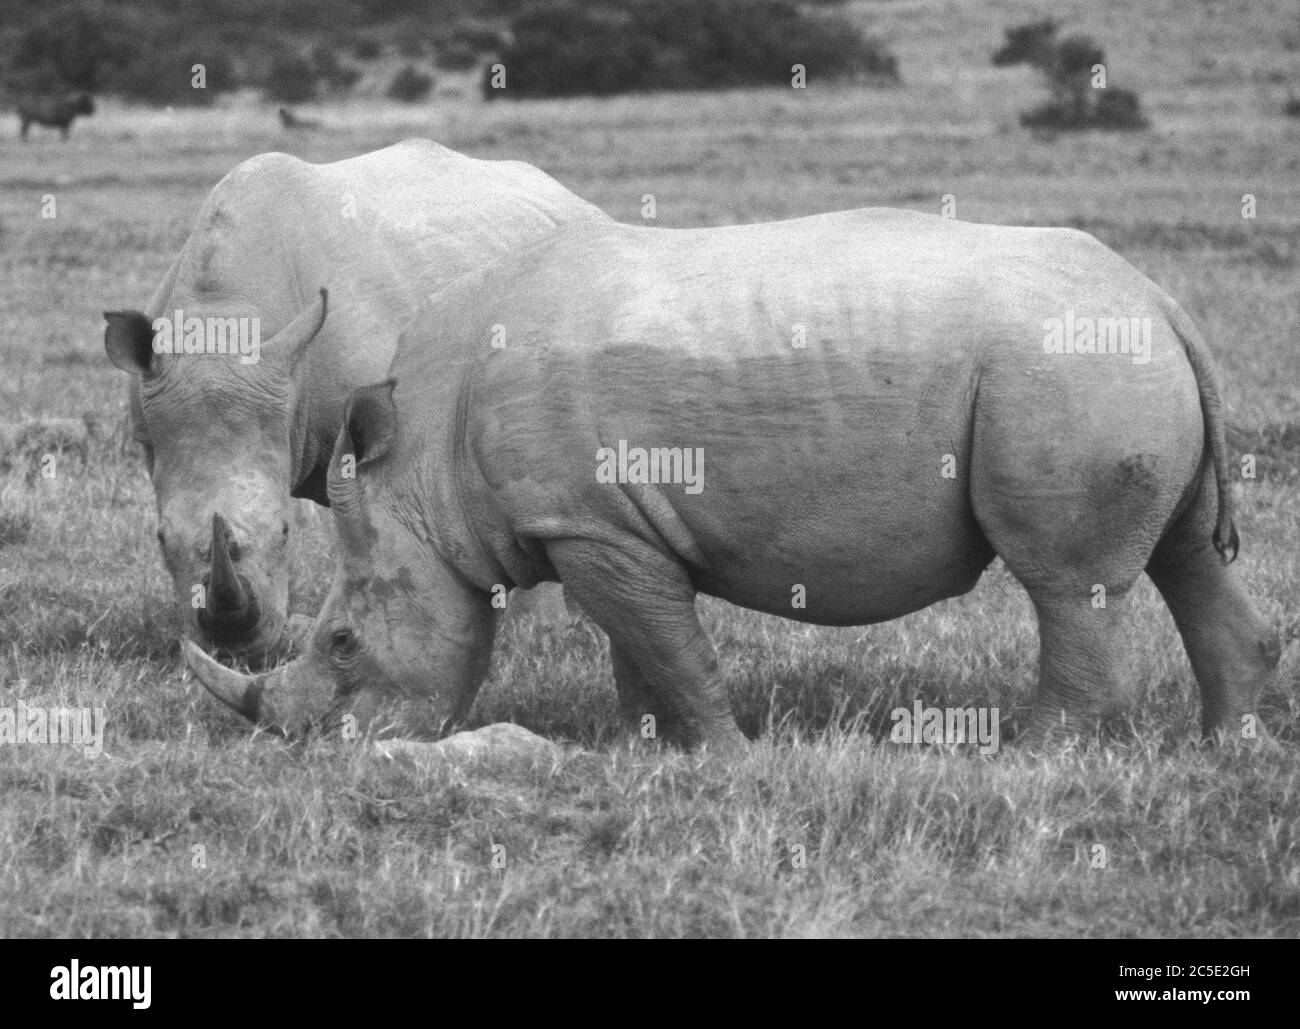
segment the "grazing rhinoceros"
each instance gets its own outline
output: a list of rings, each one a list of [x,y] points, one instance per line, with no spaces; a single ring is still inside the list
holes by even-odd
[[[90,94],[82,92],[60,97],[30,97],[19,102],[18,109],[20,124],[20,135],[23,141],[27,141],[30,127],[33,123],[59,129],[62,140],[67,141],[71,124],[78,115],[91,116],[95,111],[95,104]]]
[[[114,364],[130,374],[129,404],[135,437],[142,444],[156,493],[160,544],[190,631],[205,647],[255,662],[274,652],[283,638],[288,601],[287,543],[292,495],[326,503],[324,475],[350,392],[385,375],[401,328],[434,290],[574,221],[606,221],[605,215],[529,164],[470,159],[426,140],[408,140],[389,148],[334,164],[312,165],[282,153],[263,154],[240,165],[217,184],[146,312],[106,312],[105,348]]]
[[[596,224],[563,231],[434,304],[405,333],[388,380],[353,395],[327,478],[340,545],[336,579],[302,658],[265,676],[240,676],[189,647],[190,666],[215,695],[251,719],[298,733],[352,712],[369,719],[390,699],[423,700],[435,722],[463,716],[485,672],[492,638],[489,596],[495,585],[557,579],[610,637],[616,683],[626,715],[652,714],[687,743],[731,744],[741,739],[693,602],[699,590],[760,611],[831,626],[887,621],[970,590],[996,554],[1027,589],[1038,613],[1041,648],[1038,689],[1026,733],[1032,738],[1084,730],[1125,691],[1121,624],[1132,615],[1125,594],[1145,569],[1170,605],[1201,686],[1206,734],[1239,734],[1279,656],[1279,646],[1225,563],[1236,553],[1219,398],[1205,345],[1177,303],[1117,255],[1079,231],[973,225],[905,212],[866,210],[764,225],[683,231]]]

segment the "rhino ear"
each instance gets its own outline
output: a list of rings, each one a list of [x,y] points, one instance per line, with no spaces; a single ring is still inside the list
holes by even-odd
[[[141,375],[149,373],[153,356],[152,343],[154,335],[151,322],[140,311],[109,311],[103,313],[106,321],[105,336],[105,349],[109,358],[116,367],[130,374]]]
[[[344,427],[340,440],[346,437],[350,444],[349,449],[355,456],[358,468],[377,461],[387,453],[396,437],[397,429],[397,410],[392,395],[397,380],[391,378],[383,382],[360,388],[353,393],[348,402],[344,418]]]
[[[323,326],[328,313],[328,290],[321,286],[317,297],[309,306],[300,311],[291,322],[263,344],[263,348],[286,363],[292,371]]]

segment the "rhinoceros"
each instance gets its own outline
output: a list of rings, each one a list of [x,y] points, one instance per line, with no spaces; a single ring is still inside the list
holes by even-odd
[[[18,106],[21,139],[26,142],[32,123],[58,129],[62,140],[67,141],[71,124],[78,115],[89,116],[95,114],[95,102],[90,94],[82,92],[60,97],[31,97],[23,99]]]
[[[254,664],[278,652],[285,633],[288,593],[286,545],[291,523],[291,495],[327,504],[324,475],[350,392],[385,375],[401,328],[431,293],[568,223],[605,221],[607,216],[528,163],[470,159],[427,140],[412,139],[357,158],[316,166],[282,153],[263,154],[239,165],[216,186],[146,311],[106,312],[105,347],[112,362],[130,375],[129,408],[135,437],[142,445],[156,494],[161,548],[191,635],[207,648]]]
[[[492,640],[491,597],[496,585],[557,580],[610,638],[614,676],[624,714],[684,743],[730,747],[742,740],[694,605],[696,593],[818,625],[861,625],[892,619],[970,590],[997,555],[1026,589],[1037,612],[1040,642],[1037,690],[1021,734],[1031,742],[1087,733],[1126,690],[1122,623],[1132,615],[1125,595],[1145,570],[1170,607],[1202,689],[1204,733],[1250,737],[1256,698],[1279,660],[1279,645],[1228,566],[1237,549],[1219,393],[1205,341],[1169,295],[1090,235],[1073,230],[987,226],[874,208],[746,227],[664,231],[609,224],[567,228],[430,305],[404,334],[388,378],[351,397],[327,479],[339,547],[335,580],[301,657],[263,676],[242,675],[189,648],[189,666],[213,694],[250,719],[295,734],[330,726],[346,711],[368,721],[396,705],[423,707],[434,726],[462,718],[483,676]]]

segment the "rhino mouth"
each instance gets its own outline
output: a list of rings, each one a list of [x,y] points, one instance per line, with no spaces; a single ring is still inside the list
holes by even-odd
[[[203,608],[198,613],[197,620],[200,631],[212,644],[224,648],[249,646],[254,643],[260,634],[261,612],[256,598],[250,592],[247,602],[237,607],[226,607],[214,612]]]

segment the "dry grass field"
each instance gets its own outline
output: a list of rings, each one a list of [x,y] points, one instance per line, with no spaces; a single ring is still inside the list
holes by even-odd
[[[175,114],[103,103],[64,143],[40,129],[22,146],[14,116],[0,123],[0,703],[104,708],[107,731],[98,757],[69,746],[0,745],[0,936],[1021,936],[1291,936],[1300,933],[1300,678],[1294,643],[1260,712],[1282,749],[1253,755],[1200,748],[1198,690],[1169,615],[1145,579],[1132,606],[1131,710],[1108,723],[1104,744],[1044,759],[891,745],[888,711],[915,703],[1025,709],[1038,649],[1033,614],[1022,589],[996,564],[971,594],[885,626],[821,630],[701,600],[743,728],[758,739],[744,758],[724,763],[636,742],[620,727],[605,637],[585,622],[567,632],[524,623],[502,636],[471,724],[511,721],[570,746],[565,759],[542,769],[435,768],[379,757],[364,743],[330,739],[295,748],[250,731],[182,674],[169,585],[157,553],[151,485],[124,428],[124,378],[103,356],[101,311],[145,304],[212,185],[240,160],[272,149],[329,162],[420,135],[476,157],[526,159],[621,220],[636,221],[650,192],[660,226],[722,225],[882,204],[935,212],[949,193],[966,221],[1077,226],[1096,235],[1177,297],[1212,341],[1231,422],[1259,437],[1260,477],[1238,482],[1242,572],[1263,614],[1291,640],[1300,622],[1300,121],[1281,112],[1296,83],[1300,19],[1285,0],[1059,3],[1051,13],[1104,44],[1111,82],[1138,91],[1153,126],[1145,132],[1034,137],[1016,119],[1045,92],[1031,70],[989,65],[1004,28],[1040,15],[1033,3],[900,0],[847,7],[898,54],[903,85],[879,91],[810,82],[808,89],[486,104],[469,91],[416,107],[364,103],[304,109],[322,128],[286,135],[272,107],[249,100]],[[296,545],[295,609],[313,612],[329,579],[327,522]],[[1241,217],[1245,193],[1257,197],[1257,218]],[[53,478],[40,473],[47,452],[57,453]]]

